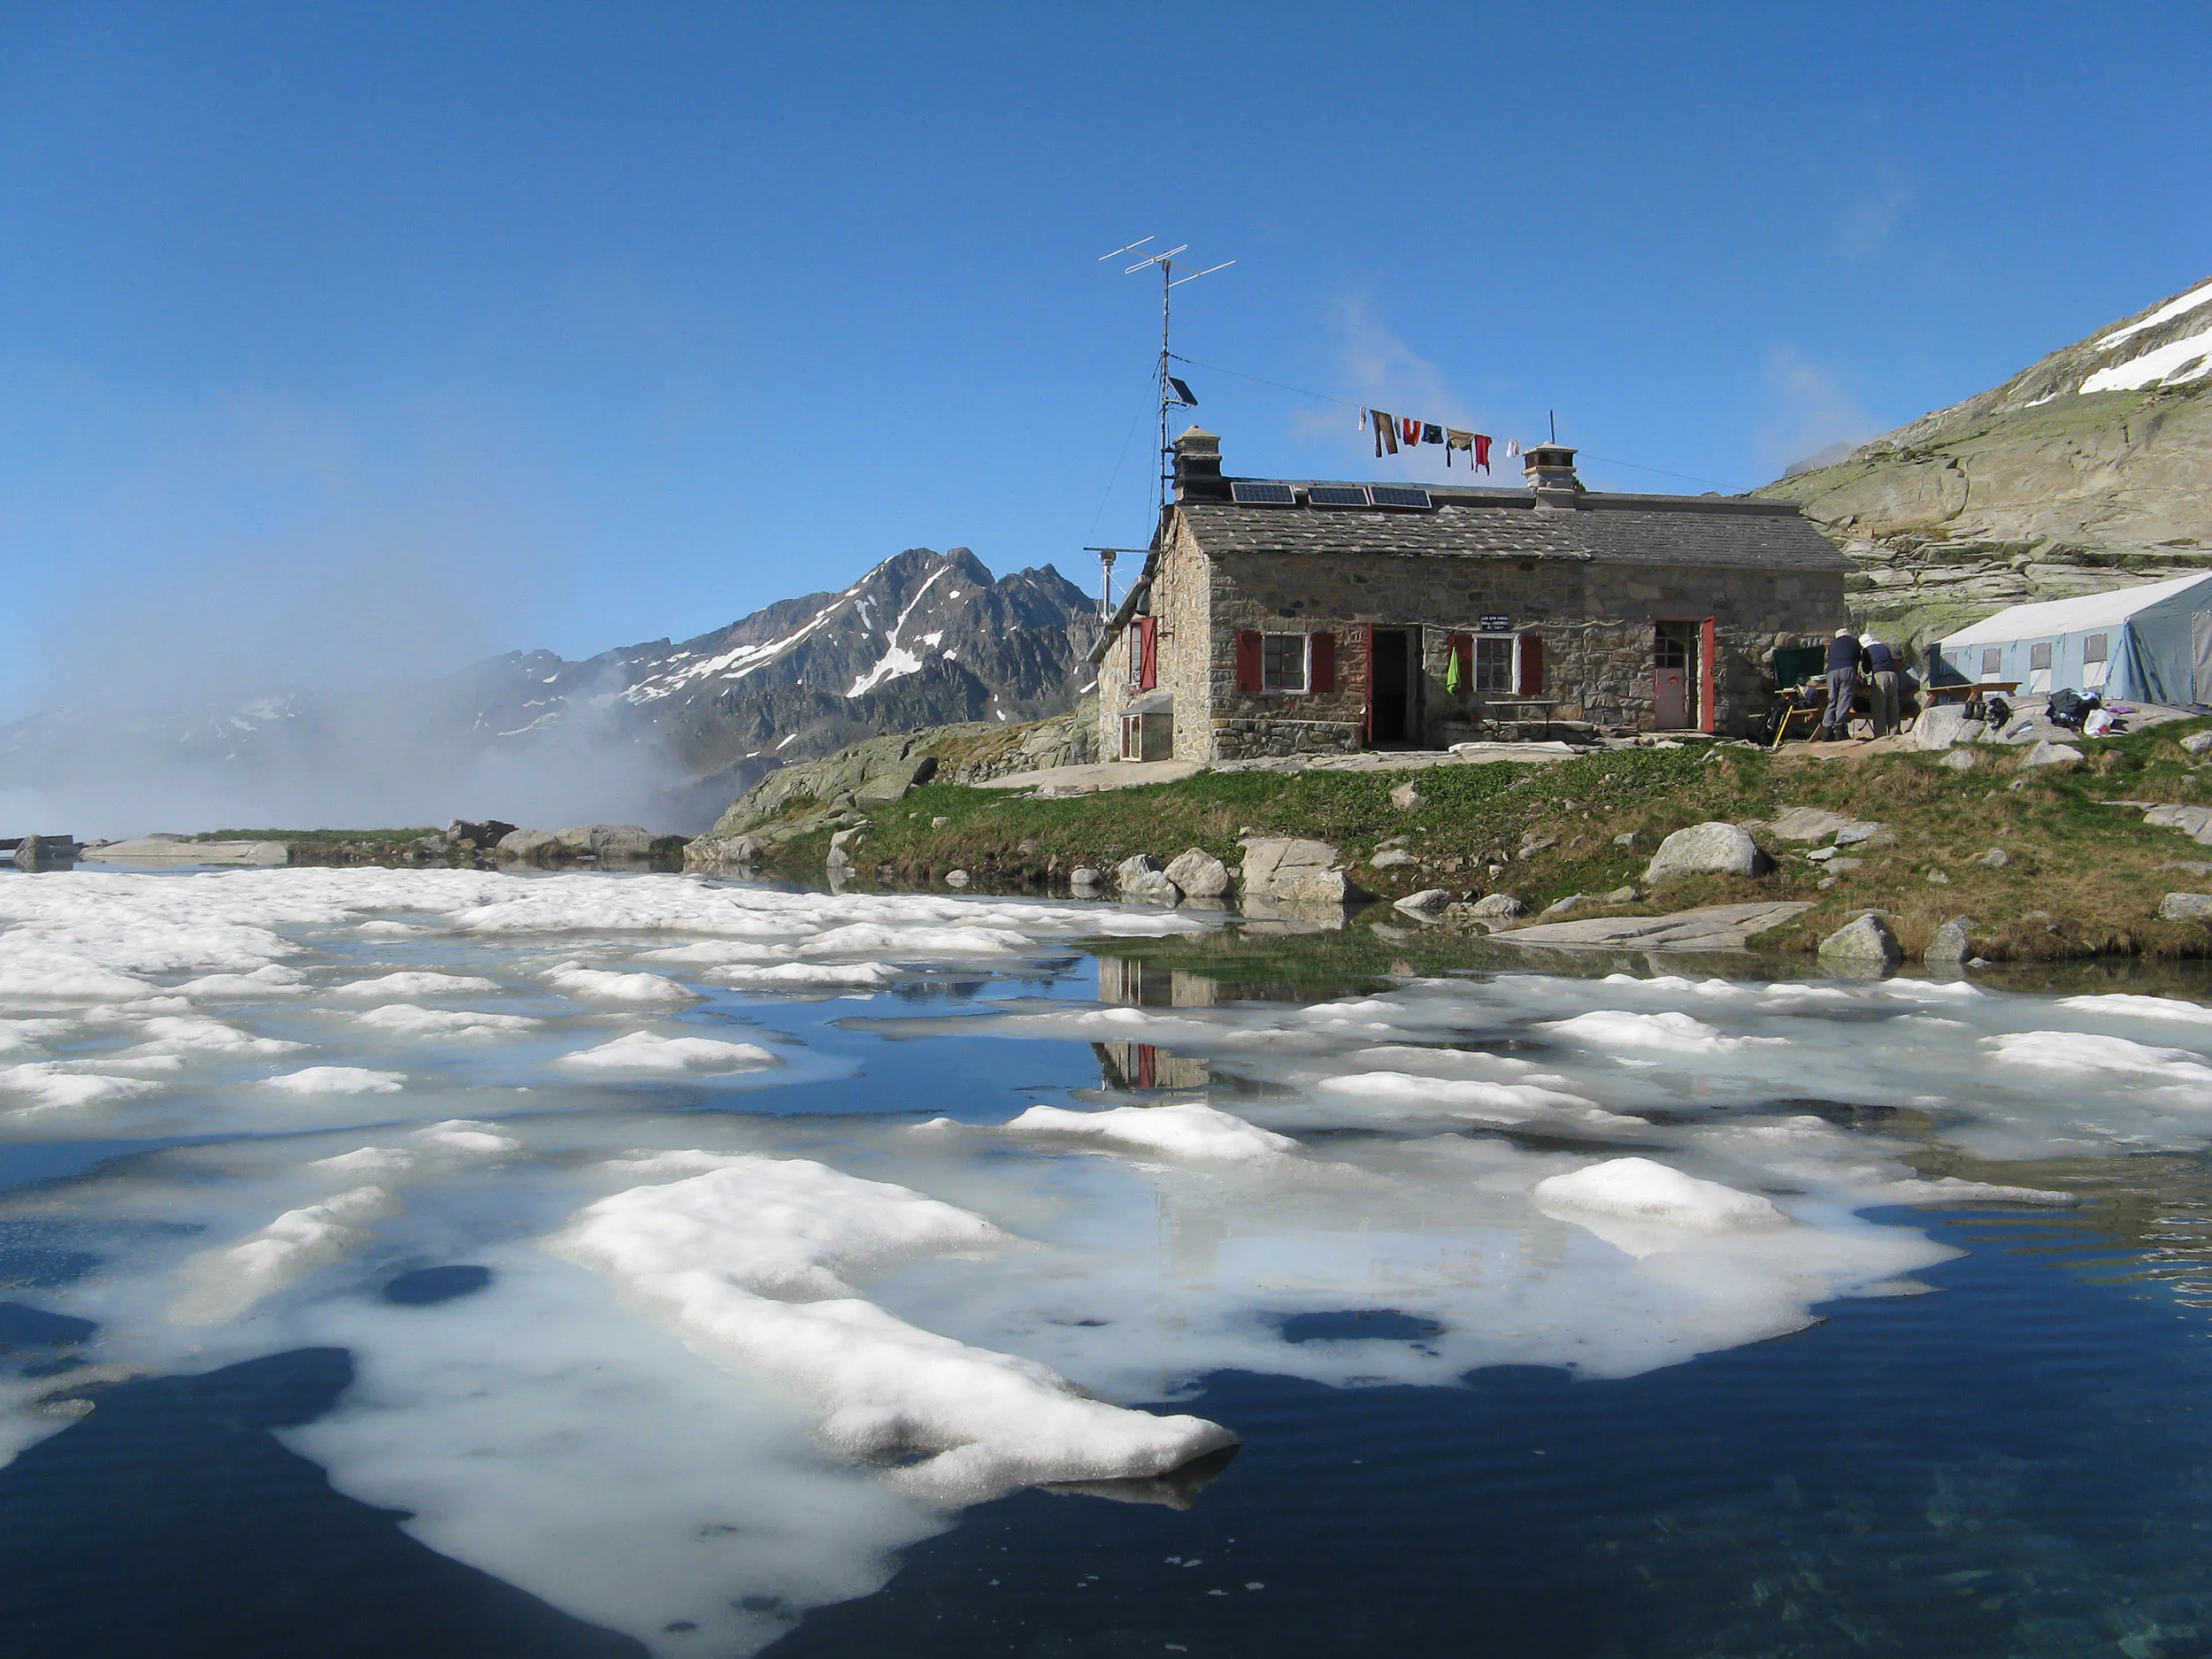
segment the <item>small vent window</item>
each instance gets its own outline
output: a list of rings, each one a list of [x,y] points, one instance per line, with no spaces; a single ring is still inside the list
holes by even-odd
[[[2001,673],[2003,655],[2001,647],[1990,647],[1983,649],[1980,672],[1986,677]]]
[[[1473,686],[1478,693],[1509,694],[1514,691],[1514,651],[1516,641],[1511,636],[1478,636],[1473,642]]]
[[[2084,663],[2099,663],[2108,660],[2108,634],[2100,633],[2086,636],[2084,651]]]
[[[1365,487],[1354,485],[1317,485],[1308,488],[1309,504],[1318,507],[1367,507],[1370,503],[1369,491]]]
[[[1263,636],[1263,690],[1302,693],[1308,687],[1308,636],[1302,634],[1270,634]]]
[[[2054,645],[2050,642],[2040,642],[2031,646],[2030,671],[2049,671],[2053,665]]]
[[[1291,506],[1296,504],[1294,492],[1289,484],[1273,482],[1234,481],[1232,485],[1233,499],[1238,503]]]
[[[1375,506],[1429,510],[1432,506],[1430,494],[1425,488],[1375,485],[1369,487],[1369,495]]]

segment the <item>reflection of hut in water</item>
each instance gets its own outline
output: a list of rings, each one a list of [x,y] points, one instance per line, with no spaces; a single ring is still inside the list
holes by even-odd
[[[1100,1001],[1128,1006],[1156,1008],[1213,1007],[1223,1000],[1218,984],[1207,977],[1129,957],[1102,956],[1098,959]],[[1210,1069],[1203,1060],[1176,1055],[1148,1042],[1093,1043],[1100,1064],[1103,1087],[1119,1090],[1190,1089],[1206,1086]]]
[[[1209,1068],[1202,1059],[1183,1056],[1148,1043],[1093,1043],[1092,1047],[1100,1063],[1102,1086],[1118,1090],[1192,1089],[1204,1087],[1210,1080]]]

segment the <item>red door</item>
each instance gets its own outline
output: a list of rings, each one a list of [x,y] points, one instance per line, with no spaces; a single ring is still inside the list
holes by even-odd
[[[1716,732],[1717,697],[1716,691],[1717,634],[1716,619],[1709,617],[1700,623],[1698,697],[1699,729],[1707,734]]]
[[[1363,726],[1363,742],[1369,746],[1373,745],[1375,709],[1374,628],[1371,624],[1363,626],[1364,661]]]

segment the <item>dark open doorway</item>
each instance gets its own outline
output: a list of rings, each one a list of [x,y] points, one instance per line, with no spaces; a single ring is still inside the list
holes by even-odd
[[[1369,741],[1375,745],[1411,743],[1417,738],[1419,720],[1417,677],[1418,656],[1413,630],[1376,627],[1371,634],[1371,723]]]

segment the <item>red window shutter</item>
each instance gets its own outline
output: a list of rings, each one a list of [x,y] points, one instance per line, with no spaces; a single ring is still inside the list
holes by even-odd
[[[1717,629],[1715,618],[1707,618],[1701,624],[1698,702],[1699,705],[1699,730],[1709,733],[1716,731],[1716,703]]]
[[[1138,618],[1139,676],[1138,684],[1140,689],[1148,690],[1156,687],[1158,681],[1157,641],[1157,617],[1147,616]]]
[[[1539,697],[1542,695],[1544,679],[1543,642],[1540,636],[1533,634],[1524,634],[1517,637],[1516,695],[1524,697]]]
[[[1263,665],[1262,634],[1256,631],[1240,631],[1236,636],[1235,657],[1238,691],[1256,695],[1263,689]]]
[[[1334,693],[1336,687],[1336,641],[1333,633],[1318,632],[1310,637],[1310,680],[1309,689],[1317,694]]]
[[[1459,671],[1457,681],[1459,693],[1464,695],[1471,691],[1473,680],[1473,637],[1468,633],[1453,633],[1448,635],[1448,657],[1457,662]]]

